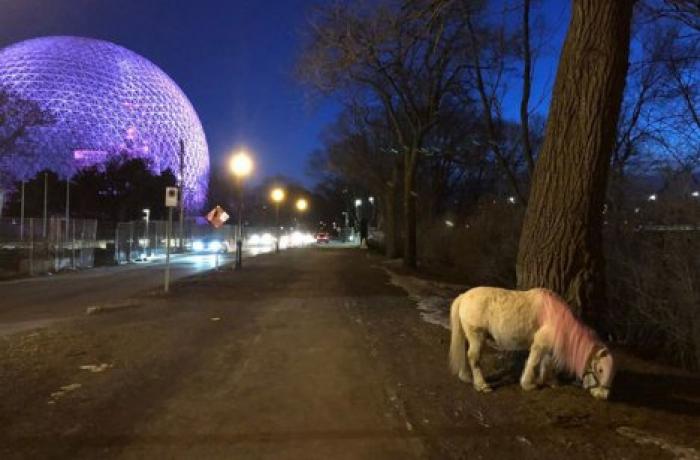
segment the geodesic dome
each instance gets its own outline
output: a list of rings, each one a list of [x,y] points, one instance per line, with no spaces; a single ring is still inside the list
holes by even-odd
[[[177,177],[180,171],[180,139],[184,142],[184,178],[186,207],[197,210],[204,204],[208,184],[209,158],[205,135],[197,114],[182,90],[162,70],[145,58],[125,48],[106,41],[78,37],[57,36],[31,39],[0,49],[0,88],[22,98],[35,101],[54,115],[56,122],[50,126],[33,128],[15,145],[10,156],[2,159],[1,168],[16,180],[30,178],[43,169],[49,169],[66,178],[83,167],[102,163],[111,156],[121,152],[130,156],[147,158],[155,173],[170,168]]]

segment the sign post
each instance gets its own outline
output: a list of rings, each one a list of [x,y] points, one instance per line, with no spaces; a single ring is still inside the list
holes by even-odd
[[[166,227],[166,265],[165,269],[164,292],[169,293],[170,275],[170,267],[169,263],[170,259],[170,250],[172,227],[172,220],[173,208],[178,206],[178,187],[166,187],[165,200],[165,206],[168,207],[168,221]]]
[[[219,228],[229,219],[229,215],[224,211],[225,210],[218,205],[208,213],[206,217],[207,219],[214,228]],[[215,269],[218,270],[219,262],[219,252],[217,251],[215,255]]]

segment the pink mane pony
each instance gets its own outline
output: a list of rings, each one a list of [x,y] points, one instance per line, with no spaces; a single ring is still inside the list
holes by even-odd
[[[552,333],[552,354],[557,366],[575,374],[578,378],[582,378],[594,347],[604,347],[594,332],[577,320],[566,303],[557,295],[551,291],[544,289],[539,289],[542,300],[538,314],[538,322],[541,327],[549,327]]]
[[[609,351],[592,330],[578,321],[566,303],[551,291],[541,288],[524,291],[510,290],[492,287],[476,287],[460,295],[453,301],[450,313],[451,335],[449,358],[451,371],[464,381],[472,383],[477,391],[488,392],[492,390],[484,378],[480,363],[481,350],[486,340],[490,339],[497,348],[512,351],[529,349],[529,355],[520,380],[521,387],[525,390],[531,390],[540,385],[554,384],[556,378],[552,364],[564,370],[574,373],[582,382],[582,386],[598,399],[607,399],[615,374],[614,360]]]

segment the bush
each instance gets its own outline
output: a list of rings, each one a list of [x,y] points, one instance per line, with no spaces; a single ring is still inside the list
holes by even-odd
[[[646,229],[642,228],[620,233],[614,239],[608,237],[606,247],[609,317],[609,328],[615,335],[616,339],[641,351],[650,357],[689,369],[700,369],[700,256],[700,231]]]
[[[515,287],[515,263],[517,255],[518,243],[523,214],[523,208],[507,203],[500,203],[489,200],[478,206],[475,212],[466,218],[452,220],[448,218],[422,225],[418,234],[418,252],[420,263],[430,269],[450,272],[459,276],[464,283],[471,286],[486,285],[509,287]]]

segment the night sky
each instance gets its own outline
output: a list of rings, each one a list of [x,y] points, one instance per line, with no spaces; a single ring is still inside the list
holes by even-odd
[[[24,39],[49,35],[73,35],[104,39],[126,47],[152,61],[175,80],[192,102],[204,126],[212,160],[212,173],[225,166],[225,159],[236,148],[245,147],[255,155],[257,166],[256,178],[280,173],[310,185],[312,181],[306,173],[307,156],[318,144],[318,137],[323,127],[334,119],[339,106],[331,100],[311,100],[293,77],[293,67],[301,46],[301,36],[309,8],[316,0],[239,0],[235,1],[203,0],[0,0],[0,48]],[[536,69],[532,101],[535,111],[546,112],[557,59],[568,21],[568,1],[546,0],[533,16],[542,14],[553,29]],[[506,116],[515,116],[519,103],[519,91],[511,98],[506,98]]]

